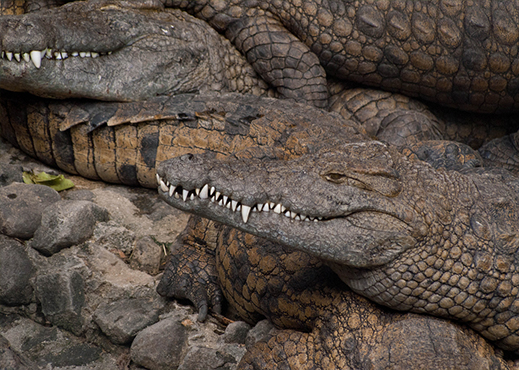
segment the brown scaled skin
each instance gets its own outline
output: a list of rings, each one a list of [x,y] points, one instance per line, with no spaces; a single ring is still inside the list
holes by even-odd
[[[237,369],[334,369],[466,369],[507,369],[506,365],[489,344],[469,329],[446,321],[426,316],[399,313],[380,307],[353,293],[318,259],[299,251],[284,248],[277,244],[198,217],[192,217],[183,235],[176,243],[173,257],[158,288],[159,293],[179,298],[190,297],[197,307],[218,306],[220,301],[213,294],[220,291],[215,285],[217,280],[225,297],[242,318],[251,323],[267,316],[281,330],[272,333],[269,339],[257,343],[248,350]],[[174,274],[175,280],[167,280]],[[201,265],[209,268],[200,270]]]
[[[396,0],[378,1],[303,1],[297,0],[281,1],[197,0],[166,0],[166,6],[180,7],[209,22],[212,26],[226,34],[267,82],[289,89],[292,97],[298,96],[318,106],[324,106],[324,88],[317,93],[316,83],[321,83],[325,69],[328,75],[420,98],[446,106],[487,113],[508,112],[519,109],[519,72],[516,45],[519,40],[518,16],[519,10],[516,1],[454,1],[434,0],[417,2]],[[322,65],[324,70],[319,69],[318,64]]]

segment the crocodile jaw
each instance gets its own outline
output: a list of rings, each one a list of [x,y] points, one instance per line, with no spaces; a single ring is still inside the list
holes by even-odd
[[[226,165],[219,166],[217,162],[200,160],[194,156],[193,163],[185,164],[182,158],[186,156],[164,162],[157,168],[157,178],[159,193],[169,204],[177,208],[209,218],[264,238],[307,252],[325,260],[345,265],[359,267],[374,267],[388,262],[404,251],[416,245],[418,239],[424,236],[425,231],[416,215],[396,201],[374,194],[371,199],[366,198],[366,192],[347,186],[343,196],[334,195],[336,200],[327,199],[327,194],[335,188],[325,183],[324,194],[312,189],[311,182],[319,182],[311,177],[306,187],[304,182],[295,184],[298,180],[290,179],[294,189],[308,189],[307,195],[299,198],[290,196],[295,190],[276,193],[265,189],[273,179],[257,177]],[[305,202],[309,194],[317,200]],[[274,173],[271,167],[267,172]]]
[[[203,41],[198,42],[196,24],[188,24],[168,11],[134,9],[141,2],[120,4],[104,0],[87,2],[73,2],[60,8],[18,16],[4,16],[0,21],[0,88],[21,92],[29,92],[42,97],[61,98],[88,98],[124,101],[143,100],[156,95],[196,91],[207,78],[208,49]]]

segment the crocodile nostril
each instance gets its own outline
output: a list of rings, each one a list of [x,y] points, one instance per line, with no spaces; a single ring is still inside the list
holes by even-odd
[[[194,155],[190,153],[186,154],[185,154],[180,157],[182,161],[183,160],[192,160],[194,157]]]
[[[10,199],[15,199],[17,198],[17,194],[13,193],[9,194],[6,196]]]

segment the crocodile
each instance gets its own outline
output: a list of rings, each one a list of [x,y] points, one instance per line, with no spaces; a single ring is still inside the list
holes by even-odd
[[[290,248],[302,251],[318,258],[329,267],[355,292],[392,309],[426,314],[461,321],[501,348],[519,354],[519,325],[517,319],[517,308],[519,304],[519,279],[517,255],[519,244],[519,180],[504,170],[473,169],[460,172],[433,168],[425,163],[409,159],[387,144],[376,141],[365,141],[336,145],[292,159],[255,159],[239,158],[217,159],[201,154],[189,154],[162,162],[157,169],[160,195],[173,207],[205,217]]]
[[[206,21],[231,40],[266,81],[276,86],[283,86],[283,91],[289,90],[286,94],[322,107],[326,106],[325,75],[333,76],[401,93],[455,108],[483,112],[506,112],[518,109],[519,60],[515,51],[519,36],[519,7],[515,1],[460,1],[434,0],[411,2],[395,0],[381,1],[303,1],[298,0],[280,1],[194,0],[164,0],[165,5],[182,9]]]
[[[266,94],[268,90],[264,81],[258,78],[252,68],[228,41],[203,22],[179,10],[165,10],[159,1],[125,1],[95,0],[74,2],[55,8],[18,15],[3,15],[0,22],[0,88],[18,92],[26,91],[38,96],[54,98],[87,98],[99,100],[126,101],[140,101],[155,96],[194,92],[225,91],[234,91],[259,95]],[[2,7],[9,7],[3,0]]]

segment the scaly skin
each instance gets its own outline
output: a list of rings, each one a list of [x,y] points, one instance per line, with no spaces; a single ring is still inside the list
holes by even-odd
[[[58,8],[21,15],[0,17],[0,88],[12,91],[25,91],[42,97],[61,98],[88,98],[100,100],[132,101],[143,100],[159,95],[217,91],[232,91],[259,95],[265,94],[266,84],[258,78],[252,68],[226,40],[205,23],[177,10],[164,10],[159,1],[118,2],[107,0],[95,0],[87,2],[74,2]]]
[[[398,0],[376,1],[303,1],[297,0],[280,1],[196,0],[165,0],[165,5],[182,8],[208,22],[227,36],[244,54],[266,81],[289,91],[288,95],[298,97],[320,106],[325,106],[324,88],[319,90],[315,84],[323,84],[324,71],[318,68],[321,64],[329,75],[401,93],[459,109],[483,112],[510,112],[519,108],[519,61],[515,47],[519,39],[519,8],[515,1],[454,1],[432,0],[416,2],[406,2]]]
[[[220,310],[221,293],[243,319],[252,324],[262,317],[266,317],[282,330],[271,333],[269,338],[250,347],[240,363],[238,369],[339,369],[476,369],[507,369],[506,364],[482,338],[469,329],[448,321],[422,315],[395,312],[374,304],[350,291],[319,258],[199,217],[192,217],[183,235],[176,240],[170,262],[157,289],[162,295],[191,299],[199,309],[199,318],[205,318],[209,305],[214,310]]]
[[[519,348],[519,326],[516,319],[519,290],[519,263],[517,259],[519,212],[519,181],[505,172],[479,171],[464,174],[453,171],[436,170],[420,161],[411,161],[390,147],[378,142],[346,144],[288,161],[278,160],[235,160],[221,161],[198,155],[186,155],[162,163],[157,170],[159,176],[164,179],[159,192],[171,205],[235,227],[241,230],[308,253],[319,258],[333,269],[347,285],[357,292],[380,304],[396,309],[428,314],[462,321],[505,350],[518,352]],[[229,198],[223,201],[224,206],[233,199],[238,207],[235,212],[210,200],[190,195],[197,187],[202,195],[206,184]],[[259,205],[270,204],[269,212],[252,212]],[[188,196],[174,196],[179,191]]]

